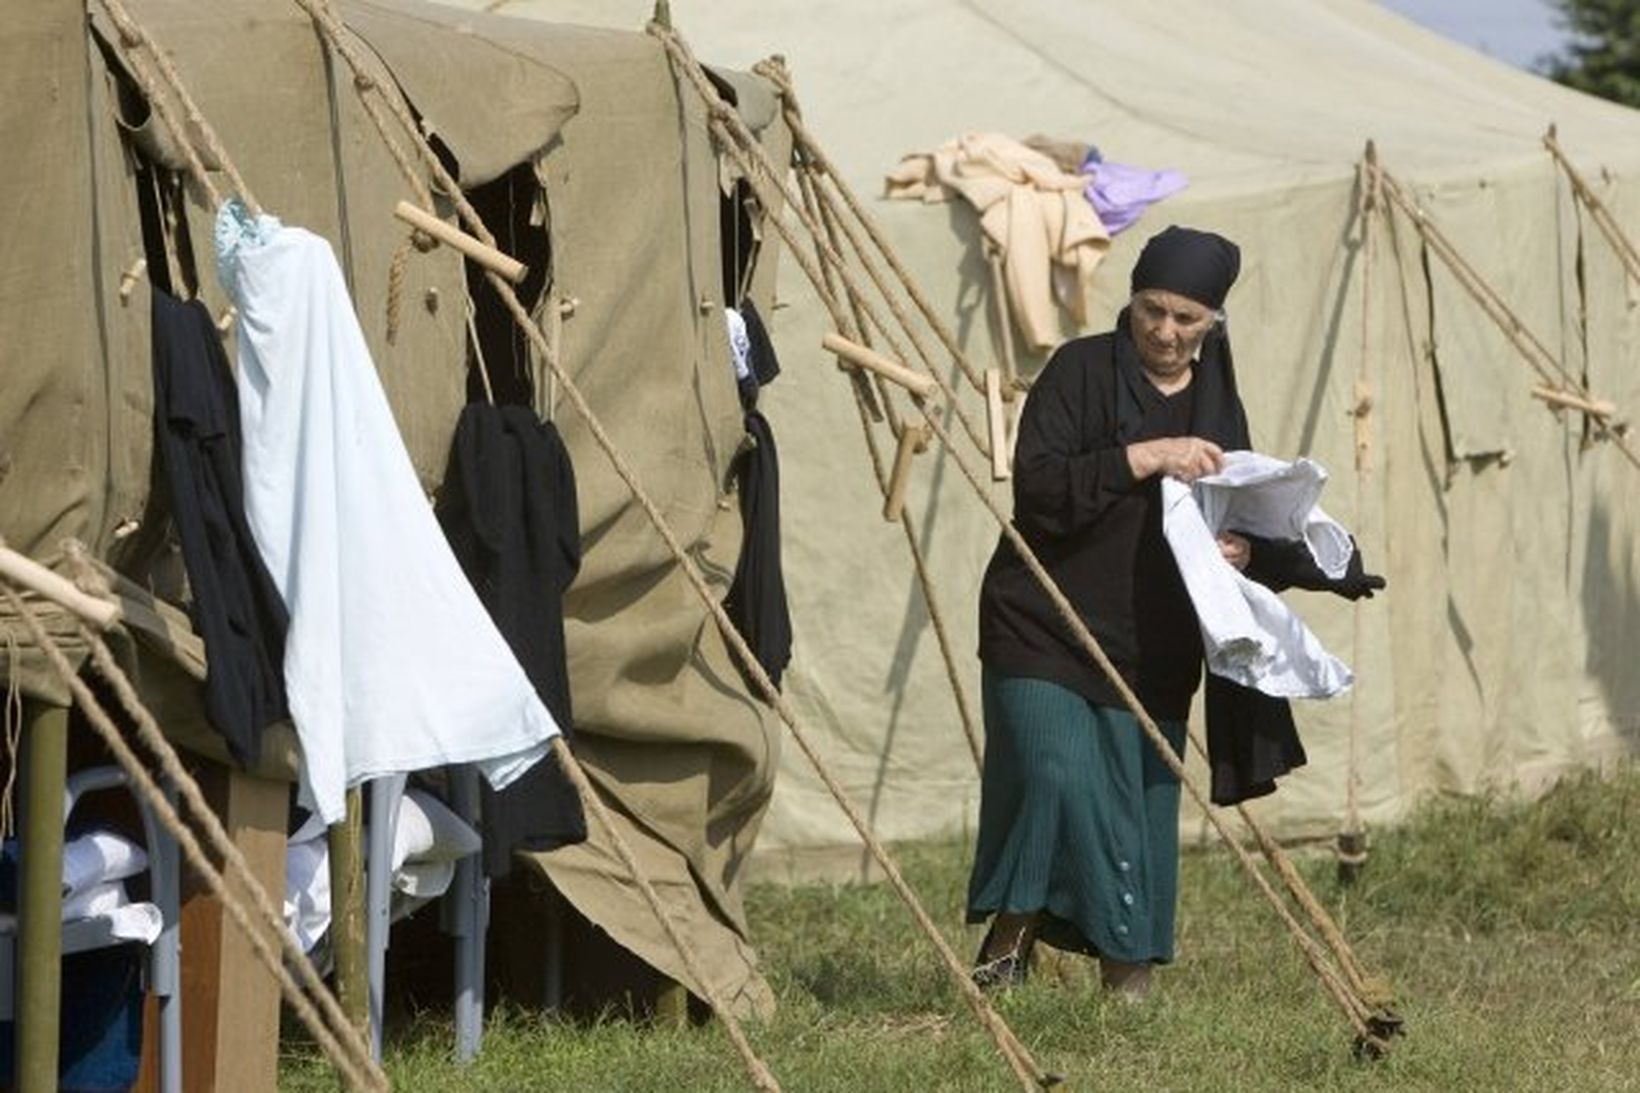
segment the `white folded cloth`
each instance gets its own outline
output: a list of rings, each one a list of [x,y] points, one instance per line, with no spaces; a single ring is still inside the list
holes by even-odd
[[[110,830],[96,829],[66,841],[63,850],[63,895],[69,898],[102,883],[121,880],[142,873],[147,867],[147,855],[141,847],[126,837]]]
[[[127,904],[129,900],[122,881],[107,881],[92,886],[62,901],[62,919],[66,921],[88,918],[107,914]]]
[[[1206,492],[1222,522],[1216,525],[1206,517],[1200,493],[1176,478],[1162,481],[1163,531],[1200,622],[1208,671],[1235,682],[1281,698],[1330,698],[1345,691],[1354,683],[1350,668],[1327,651],[1303,622],[1274,592],[1246,578],[1222,557],[1215,538],[1220,530],[1238,530],[1267,537],[1305,540],[1325,572],[1335,565],[1340,576],[1349,558],[1349,536],[1313,504],[1327,476],[1316,463],[1295,473],[1269,467],[1277,461],[1257,455],[1258,465],[1240,458],[1255,453],[1227,453],[1226,472],[1213,476]],[[1330,529],[1335,527],[1345,546],[1341,564],[1336,557],[1337,539]]]
[[[1216,534],[1228,530],[1267,538],[1304,541],[1317,564],[1329,578],[1343,577],[1354,548],[1349,533],[1319,507],[1319,497],[1329,477],[1323,466],[1305,457],[1289,462],[1251,451],[1227,452],[1220,472],[1194,480],[1192,488],[1207,527]]]

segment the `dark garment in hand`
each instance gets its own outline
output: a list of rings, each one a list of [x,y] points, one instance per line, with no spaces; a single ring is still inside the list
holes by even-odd
[[[572,739],[572,718],[562,601],[580,566],[580,542],[576,488],[572,462],[555,427],[524,406],[474,403],[463,409],[435,512],[452,549],[484,605],[568,741]],[[482,821],[486,873],[494,878],[509,874],[514,850],[547,850],[585,840],[586,828],[581,800],[551,752],[499,793],[482,782]]]
[[[791,655],[792,633],[781,560],[778,456],[771,427],[762,413],[754,409],[745,413],[745,428],[756,444],[740,457],[739,495],[743,529],[743,541],[733,580],[723,607],[759,663],[777,687]]]
[[[262,729],[289,716],[282,673],[288,613],[258,551],[246,521],[243,499],[240,426],[235,384],[212,316],[199,301],[182,302],[155,288],[152,294],[152,335],[155,443],[169,493],[172,516],[191,588],[193,624],[204,641],[207,659],[206,712],[235,759],[247,767],[258,761]]]
[[[1207,336],[1188,391],[1193,393],[1184,429],[1144,374],[1124,313],[1112,333],[1069,341],[1057,351],[1032,388],[1020,428],[1014,463],[1014,523],[1151,713],[1159,719],[1184,719],[1201,673],[1201,645],[1193,609],[1186,604],[1195,633],[1194,657],[1185,665],[1180,644],[1143,637],[1148,630],[1176,635],[1175,590],[1183,588],[1159,527],[1159,481],[1135,482],[1126,458],[1126,445],[1161,436],[1192,435],[1211,440],[1227,451],[1252,447],[1227,339],[1220,330]],[[1123,705],[1112,684],[1082,650],[1005,536],[988,566],[980,602],[980,654],[983,662],[1007,674],[1055,681],[1102,705]],[[1273,791],[1276,778],[1306,762],[1288,703],[1208,673],[1206,705],[1213,801],[1226,805]],[[1247,576],[1280,588],[1302,561],[1291,551],[1261,551],[1256,543]]]

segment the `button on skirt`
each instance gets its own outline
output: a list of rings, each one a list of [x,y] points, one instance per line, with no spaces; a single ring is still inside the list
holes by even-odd
[[[1172,959],[1178,863],[1179,785],[1130,711],[1094,704],[1063,686],[1044,680],[1003,675],[985,668],[982,685],[986,740],[980,818],[967,904],[968,922],[981,922],[999,912],[1042,912],[1037,939],[1059,948],[1097,954],[1125,962],[1166,962]],[[1187,729],[1182,721],[1158,723],[1176,754],[1181,754]]]

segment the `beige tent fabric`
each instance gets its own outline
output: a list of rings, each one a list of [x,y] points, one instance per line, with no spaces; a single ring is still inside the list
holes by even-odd
[[[599,61],[565,60],[583,107],[538,165],[550,211],[556,296],[578,301],[563,327],[563,360],[720,596],[728,587],[740,545],[738,503],[728,490],[731,458],[744,432],[721,310],[718,167],[699,101],[677,87],[659,43],[643,35],[571,30]],[[561,407],[555,417],[576,460],[585,559],[564,606],[579,755],[621,814],[632,839],[725,992],[755,1010],[766,1010],[769,997],[750,956],[740,898],[744,862],[767,804],[778,757],[778,727],[748,695],[711,621],[649,522],[571,410]],[[594,844],[535,857],[560,890],[621,942],[683,983],[690,980],[642,903],[612,887],[610,850]]]
[[[575,300],[561,333],[564,360],[719,595],[731,576],[742,534],[728,467],[743,430],[721,311],[720,170],[699,103],[679,91],[659,44],[644,34],[559,26],[387,0],[359,0],[343,9],[378,60],[377,79],[398,81],[473,185],[527,165],[545,189],[538,222],[550,237],[554,277],[544,306]],[[129,669],[173,736],[208,756],[223,756],[199,702],[204,652],[176,604],[187,602],[174,551],[163,547],[164,508],[153,502],[147,284],[121,302],[118,278],[143,251],[132,154],[122,142],[163,149],[139,100],[124,94],[80,11],[29,10],[0,44],[8,94],[0,102],[0,131],[14,152],[0,168],[14,228],[7,273],[0,275],[0,344],[7,380],[0,392],[0,533],[14,547],[60,567],[62,541],[77,537],[121,571],[114,583],[128,614]],[[739,892],[745,860],[768,800],[779,750],[764,709],[750,700],[703,606],[575,414],[556,413],[577,466],[586,560],[566,606],[580,753],[725,991],[749,1011],[766,1011],[769,998],[747,941]],[[387,270],[408,234],[390,210],[410,193],[353,92],[351,76],[294,5],[131,0],[133,10],[168,52],[260,201],[275,215],[325,236],[336,249],[401,432],[426,489],[437,489],[466,387],[465,276],[460,257],[446,249],[410,256],[397,342],[386,341]],[[658,926],[611,871],[609,850],[597,841],[542,862],[564,893],[619,941],[688,983]],[[191,185],[180,239],[198,270],[201,296],[219,313],[224,305],[211,266],[211,214]],[[771,94],[759,79],[727,74],[778,156],[789,152]],[[2,669],[33,697],[67,700],[26,648],[16,669]],[[293,769],[289,732],[268,733],[263,772]],[[771,305],[775,252],[766,249],[753,278],[754,296]],[[549,383],[537,389],[543,411],[559,407]]]
[[[467,18],[452,9],[435,4],[347,0],[338,6],[345,23],[378,53],[411,102],[419,106],[424,127],[457,153],[460,180],[466,189],[488,182],[541,151],[579,109],[579,91],[553,59],[567,49],[561,31],[535,27],[526,23]]]
[[[774,52],[787,57],[809,125],[856,190],[869,200],[907,148],[931,148],[958,132],[1046,133],[1096,144],[1108,160],[1182,169],[1191,183],[1114,240],[1096,275],[1088,329],[1107,327],[1124,301],[1131,264],[1147,236],[1174,221],[1224,232],[1243,246],[1244,271],[1227,304],[1243,392],[1261,450],[1316,458],[1332,471],[1325,507],[1361,536],[1369,561],[1388,575],[1389,593],[1359,607],[1297,592],[1291,602],[1361,677],[1349,699],[1297,707],[1311,762],[1258,810],[1276,832],[1329,836],[1343,823],[1351,723],[1355,723],[1362,816],[1386,825],[1430,793],[1522,788],[1632,752],[1640,738],[1640,678],[1621,667],[1640,630],[1640,516],[1631,502],[1637,473],[1607,444],[1584,448],[1581,418],[1550,414],[1527,394],[1534,377],[1488,330],[1400,216],[1381,231],[1369,290],[1358,228],[1355,166],[1367,140],[1552,348],[1586,369],[1595,392],[1640,415],[1640,308],[1598,233],[1572,207],[1539,142],[1551,120],[1572,157],[1640,238],[1640,116],[1466,51],[1365,0],[1174,0],[924,0],[911,4],[762,0],[673,7],[680,29],[702,55],[742,67]],[[786,686],[806,723],[823,730],[826,758],[886,839],[960,836],[974,825],[978,785],[898,527],[884,524],[846,384],[818,349],[825,313],[787,262],[773,325],[785,372],[765,401],[782,445],[786,564],[796,639]],[[966,207],[875,200],[870,207],[937,308],[981,364],[994,360],[987,272],[976,219]],[[997,532],[945,455],[918,458],[908,503],[977,702],[975,593]],[[831,854],[855,839],[802,763],[785,761],[758,851]],[[500,7],[632,28],[649,16],[648,0],[508,0]],[[1353,385],[1363,368],[1374,386],[1371,472],[1358,483],[1353,464]],[[1363,356],[1364,291],[1372,315]]]
[[[885,196],[934,204],[960,196],[979,214],[981,231],[1002,257],[1012,314],[1028,347],[1039,352],[1054,348],[1061,340],[1054,304],[1065,307],[1075,325],[1087,324],[1087,302],[1095,269],[1110,244],[1110,235],[1085,197],[1086,177],[1064,170],[1047,155],[1003,134],[968,132],[930,152],[907,155],[885,178]]]

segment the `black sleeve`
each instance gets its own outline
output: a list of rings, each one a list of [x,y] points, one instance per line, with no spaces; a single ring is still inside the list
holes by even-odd
[[[1307,546],[1300,540],[1287,541],[1244,535],[1251,547],[1251,555],[1243,575],[1277,592],[1292,588],[1333,593],[1352,600],[1371,597],[1386,584],[1384,578],[1366,572],[1359,547],[1352,538],[1352,552],[1345,573],[1339,578],[1329,578],[1315,562]]]
[[[1020,424],[1014,459],[1014,520],[1022,531],[1063,537],[1080,530],[1097,518],[1113,501],[1132,490],[1136,484],[1124,447],[1117,441],[1109,392],[1092,377],[1089,356],[1073,341],[1056,352],[1031,390]]]

